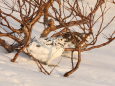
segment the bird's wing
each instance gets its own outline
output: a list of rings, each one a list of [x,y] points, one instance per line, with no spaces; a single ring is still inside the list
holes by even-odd
[[[49,55],[50,54],[48,59],[47,62],[49,65],[51,62],[51,61],[61,56],[64,50],[64,48],[57,48],[59,49],[54,48],[50,51]]]

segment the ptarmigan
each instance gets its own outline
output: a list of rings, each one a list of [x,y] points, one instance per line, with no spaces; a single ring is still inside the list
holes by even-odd
[[[47,65],[51,65],[52,63],[51,62],[55,59],[61,56],[64,51],[64,49],[67,44],[66,39],[65,39],[61,37],[55,37],[57,38],[54,37],[52,38],[40,38],[36,41],[33,41],[29,46],[27,49],[28,53],[29,53],[35,57],[37,59],[43,63]]]

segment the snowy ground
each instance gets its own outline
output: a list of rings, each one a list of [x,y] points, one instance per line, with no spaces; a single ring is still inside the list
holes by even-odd
[[[21,54],[15,63],[10,62],[10,59],[15,55],[15,51],[14,53],[7,53],[1,46],[0,49],[0,86],[115,86],[115,41],[109,45],[102,48],[93,50],[88,52],[85,52],[83,53],[82,62],[79,69],[74,74],[67,78],[63,77],[63,74],[70,68],[68,64],[70,61],[70,59],[66,58],[63,57],[61,63],[58,65],[60,66],[56,68],[50,76],[44,74],[40,72],[39,71],[35,63],[27,56],[23,54]],[[115,13],[114,8],[112,13],[114,15]],[[110,2],[109,5],[111,5]],[[51,68],[48,69],[51,70]],[[110,15],[109,17],[111,17]],[[113,24],[112,26],[114,26]]]
[[[115,61],[115,53],[114,49],[115,47],[114,43],[115,43],[114,41],[111,45],[104,47],[103,48],[94,50],[89,52],[85,52],[83,55],[82,62],[80,67],[79,70],[69,77],[67,78],[65,78],[62,76],[65,71],[66,73],[68,67],[67,62],[71,61],[70,60],[66,58],[67,59],[63,58],[60,65],[64,65],[56,68],[56,69],[52,74],[51,76],[45,75],[39,72],[35,63],[26,56],[27,55],[21,54],[21,55],[17,62],[15,63],[10,62],[11,57],[15,56],[14,55],[14,53],[9,53],[11,54],[6,53],[1,47],[0,50],[0,86],[61,86],[70,86],[70,85],[74,86],[78,85],[79,86],[114,86],[115,84]],[[66,60],[66,64],[65,62]]]

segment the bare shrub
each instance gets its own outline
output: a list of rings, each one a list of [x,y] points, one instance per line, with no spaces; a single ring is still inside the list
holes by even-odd
[[[31,40],[31,36],[33,28],[33,26],[37,23],[44,25],[44,29],[41,35],[41,37],[45,37],[49,35],[49,34],[53,37],[54,36],[56,37],[61,35],[66,38],[70,38],[68,40],[72,42],[75,46],[75,48],[66,48],[65,51],[73,51],[71,52],[77,51],[78,53],[78,60],[76,60],[76,65],[72,67],[72,69],[68,72],[63,75],[66,77],[68,76],[77,70],[80,64],[81,60],[81,53],[85,51],[88,51],[93,49],[102,47],[109,44],[110,43],[115,39],[115,29],[114,31],[109,33],[109,36],[106,34],[103,35],[106,36],[105,42],[98,44],[98,39],[103,36],[102,34],[113,21],[115,17],[115,15],[105,26],[104,23],[104,17],[106,13],[110,10],[106,8],[105,0],[97,0],[94,6],[95,7],[91,7],[87,4],[85,6],[84,1],[72,0],[74,1],[68,0],[11,0],[11,3],[8,3],[8,0],[1,0],[0,3],[0,45],[5,48],[8,52],[13,52],[11,51],[17,50],[17,52],[12,60],[10,61],[15,62],[19,54],[24,51],[24,50],[29,44]],[[40,61],[38,65],[42,73],[43,71],[47,74],[49,74],[40,63]],[[98,10],[100,10],[100,14],[97,18],[96,15]],[[59,30],[58,32],[51,35],[50,33]],[[14,22],[17,23],[18,27],[14,26]],[[12,40],[12,43],[10,43],[6,40]],[[88,37],[92,38],[88,41],[87,39]],[[98,21],[102,21],[99,24]],[[99,25],[96,28],[95,25]],[[4,37],[8,37],[5,40]],[[31,55],[33,57],[34,61],[36,59]],[[16,15],[13,14],[18,14]]]

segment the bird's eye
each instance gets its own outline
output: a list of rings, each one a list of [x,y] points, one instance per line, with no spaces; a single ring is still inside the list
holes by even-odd
[[[45,40],[48,40],[48,38],[45,38]]]
[[[40,45],[36,45],[36,47],[40,47]]]

